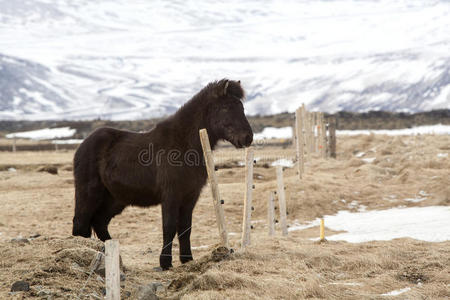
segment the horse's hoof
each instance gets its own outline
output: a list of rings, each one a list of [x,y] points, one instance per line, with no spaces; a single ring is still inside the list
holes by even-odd
[[[160,258],[159,264],[162,269],[163,270],[167,270],[171,268],[172,268],[172,258],[171,256],[167,256],[161,255]]]
[[[184,264],[188,262],[193,260],[193,257],[191,256],[182,256],[184,257],[180,257],[180,260],[182,264]]]

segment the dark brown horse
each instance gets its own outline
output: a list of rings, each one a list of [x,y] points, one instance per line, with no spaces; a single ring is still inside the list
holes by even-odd
[[[202,188],[205,184],[207,177],[198,129],[207,128],[212,149],[222,139],[229,141],[237,148],[249,146],[252,142],[253,133],[244,113],[243,103],[244,93],[239,82],[224,79],[209,84],[204,88],[174,114],[165,120],[157,124],[155,128],[145,133],[138,133],[107,128],[99,128],[83,141],[75,154],[74,161],[75,193],[75,215],[73,219],[73,235],[90,237],[92,228],[101,241],[112,239],[107,228],[111,219],[129,205],[145,207],[162,204],[163,246],[160,257],[160,265],[163,270],[172,267],[172,240],[178,232],[180,248],[180,259],[182,263],[192,260],[190,240],[192,213]]]

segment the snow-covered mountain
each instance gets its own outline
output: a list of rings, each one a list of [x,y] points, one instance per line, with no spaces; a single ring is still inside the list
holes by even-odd
[[[365,111],[369,110],[420,111],[450,107],[450,2],[446,0],[390,0],[368,1],[347,0],[259,1],[251,0],[211,1],[63,0],[0,0],[0,119],[86,119],[93,118],[126,119],[147,118],[169,114],[210,81],[226,77],[241,80],[247,92],[247,113],[252,114],[268,114],[295,110],[303,101],[309,108],[332,112],[339,110]]]

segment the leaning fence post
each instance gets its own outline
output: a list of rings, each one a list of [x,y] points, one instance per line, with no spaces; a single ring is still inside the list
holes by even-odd
[[[120,270],[119,247],[119,242],[116,240],[107,240],[105,243],[105,270],[106,292],[106,300],[120,300]]]
[[[285,193],[283,177],[283,170],[281,165],[278,165],[276,170],[277,176],[277,186],[278,194],[280,218],[281,225],[282,235],[286,236],[288,233],[287,227],[286,212],[286,204]]]
[[[215,170],[213,157],[211,149],[208,135],[206,129],[201,129],[199,132],[207,171],[208,175],[208,180],[210,185],[211,191],[213,198],[213,202],[215,210],[218,228],[222,246],[228,248],[228,236],[225,222],[224,213],[220,196]]]
[[[296,110],[295,115],[295,119],[296,139],[296,145],[297,167],[297,171],[299,179],[301,179],[304,171],[304,142],[303,125],[302,127],[303,120],[301,110],[300,108]]]
[[[273,192],[270,192],[269,194],[268,203],[267,208],[268,206],[268,232],[269,236],[273,236],[274,234],[275,229],[274,225],[274,196]]]
[[[248,245],[250,245],[251,218],[252,204],[253,177],[253,172],[254,154],[252,148],[245,148],[245,163],[246,161],[245,170],[246,177],[245,179],[246,189],[244,201],[244,208],[242,230],[242,238],[241,247],[244,248]]]

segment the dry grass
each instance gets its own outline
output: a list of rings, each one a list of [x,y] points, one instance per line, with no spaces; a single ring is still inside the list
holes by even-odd
[[[134,295],[137,286],[155,281],[162,282],[168,289],[159,296],[176,299],[299,299],[303,298],[348,299],[386,299],[383,293],[407,287],[412,289],[398,297],[412,299],[441,299],[450,297],[450,242],[430,243],[407,239],[356,244],[341,242],[314,243],[308,239],[317,236],[318,228],[291,232],[288,237],[267,237],[265,220],[268,192],[276,189],[275,170],[268,164],[277,158],[294,156],[293,149],[257,148],[255,156],[260,158],[255,169],[255,181],[252,244],[245,252],[238,251],[230,258],[216,263],[210,257],[218,238],[209,189],[204,189],[194,213],[192,240],[195,261],[183,266],[175,258],[173,270],[162,273],[151,271],[158,263],[158,255],[162,241],[160,211],[158,207],[143,209],[130,207],[112,221],[110,228],[111,234],[120,240],[127,278],[123,285],[123,296]],[[0,154],[1,164],[16,168],[17,172],[0,171],[1,210],[0,215],[0,298],[6,298],[13,281],[26,280],[32,284],[32,291],[14,297],[38,297],[39,286],[48,291],[56,298],[72,298],[78,295],[88,276],[86,272],[92,255],[102,245],[97,241],[70,237],[73,208],[73,181],[70,168],[73,152],[19,152],[15,154],[4,152]],[[450,166],[449,157],[438,157],[438,153],[450,153],[450,136],[396,137],[367,136],[338,138],[338,160],[314,159],[306,164],[306,173],[303,180],[299,182],[293,169],[285,169],[289,223],[308,221],[325,214],[333,214],[340,210],[357,210],[358,205],[366,205],[368,210],[404,206],[450,205],[450,188],[448,182]],[[237,163],[243,160],[243,151],[224,149],[216,152],[216,158],[223,166],[218,172],[232,248],[239,249],[244,189],[244,169]],[[85,295],[95,293],[100,296],[104,283],[95,275],[88,282]],[[38,165],[59,165],[59,175],[35,172]],[[27,243],[10,242],[11,238],[19,236],[27,237],[35,233],[43,235]],[[404,199],[420,196],[420,190],[427,193],[426,199],[418,203],[409,202]],[[362,159],[376,157],[372,164]],[[366,152],[361,158],[355,155],[360,152]],[[177,241],[173,253],[178,254]]]

